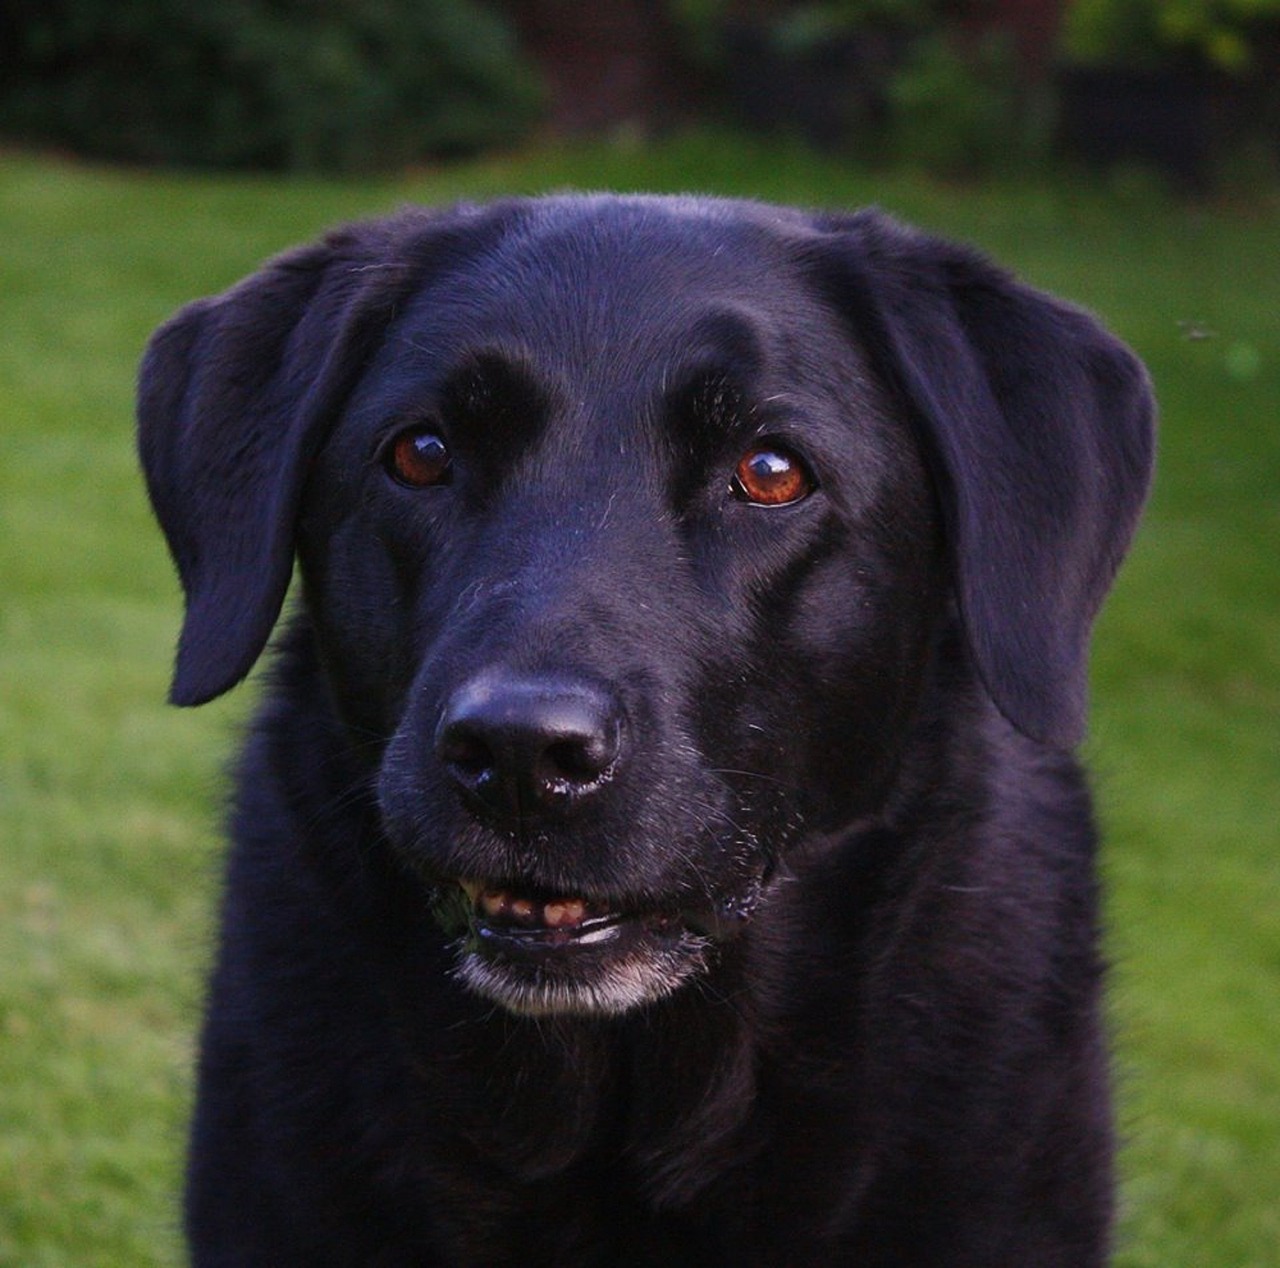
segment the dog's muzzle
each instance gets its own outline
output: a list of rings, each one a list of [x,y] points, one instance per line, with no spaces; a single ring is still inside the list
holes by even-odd
[[[526,877],[463,876],[437,882],[434,910],[438,922],[456,941],[459,978],[478,993],[519,1014],[614,1015],[660,999],[709,967],[718,945],[736,935],[757,905],[759,884],[721,902],[701,897],[693,904],[687,894],[668,903],[583,892],[551,892]],[[536,824],[541,836],[552,835],[601,798],[627,765],[629,732],[626,715],[612,691],[588,679],[556,674],[517,675],[490,669],[467,680],[446,699],[435,734],[435,754],[468,812],[480,823],[503,834],[522,834]]]

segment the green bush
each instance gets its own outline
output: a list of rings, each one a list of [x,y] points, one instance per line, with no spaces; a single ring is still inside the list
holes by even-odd
[[[912,162],[941,175],[967,177],[999,170],[1042,157],[1048,144],[1045,104],[1019,84],[1015,51],[1010,39],[996,32],[965,47],[942,31],[915,41],[905,63],[889,85],[890,133],[894,152]]]
[[[1231,74],[1243,74],[1252,68],[1255,40],[1269,32],[1274,36],[1280,20],[1280,0],[1074,0],[1065,14],[1062,36],[1063,51],[1068,61],[1089,65],[1114,65],[1148,69],[1177,63],[1206,65]]]
[[[0,23],[0,42],[11,48],[10,68],[0,82],[0,120],[11,135],[67,146],[78,152],[106,158],[200,166],[345,171],[391,166],[428,154],[470,152],[517,136],[536,108],[537,89],[502,20],[468,0],[164,0],[17,0]]]

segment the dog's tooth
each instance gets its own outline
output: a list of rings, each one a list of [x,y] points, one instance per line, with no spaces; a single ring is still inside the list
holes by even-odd
[[[506,913],[511,901],[509,895],[501,891],[487,891],[482,894],[479,900],[482,911],[489,917],[497,917]]]
[[[551,928],[559,928],[579,925],[585,917],[585,904],[579,899],[562,899],[546,904],[543,915],[544,923]]]

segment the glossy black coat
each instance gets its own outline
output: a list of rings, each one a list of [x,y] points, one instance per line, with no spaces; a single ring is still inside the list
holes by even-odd
[[[240,769],[218,959],[204,1029],[188,1188],[188,1231],[196,1265],[817,1265],[1080,1268],[1105,1262],[1110,1220],[1112,1132],[1100,998],[1094,825],[1073,746],[1082,734],[1088,629],[1135,527],[1152,460],[1152,398],[1139,363],[1088,315],[1023,286],[976,255],[867,213],[842,217],[715,200],[569,197],[422,212],[349,228],[277,260],[227,294],[189,306],[155,336],[141,372],[141,449],[150,490],[188,594],[172,696],[189,705],[226,691],[252,668],[277,622],[296,557],[302,581]],[[685,928],[668,959],[625,969],[562,956],[554,990],[537,978],[469,979],[440,895],[475,877],[679,916]],[[587,701],[594,767],[558,800],[517,770],[499,797],[469,788],[475,748],[449,743],[479,684]],[[802,462],[813,491],[784,506],[753,506],[732,483],[741,455],[763,442]],[[452,457],[447,481],[414,489],[388,473],[388,444],[408,426],[440,433]]]

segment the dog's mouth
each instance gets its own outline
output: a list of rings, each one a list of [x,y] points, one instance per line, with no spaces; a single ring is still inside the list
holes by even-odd
[[[629,926],[638,922],[657,930],[668,928],[676,917],[662,912],[630,912],[612,909],[606,902],[572,895],[546,895],[525,889],[490,886],[481,882],[465,881],[458,884],[471,903],[471,924],[478,938],[534,949],[599,944],[624,937]]]
[[[748,918],[755,899],[726,905],[714,912],[639,906],[572,893],[552,893],[521,884],[466,879],[439,886],[434,914],[445,930],[458,936],[458,976],[469,988],[516,1013],[537,1016],[555,1014],[616,1015],[664,997],[707,968],[716,944],[734,936]]]

